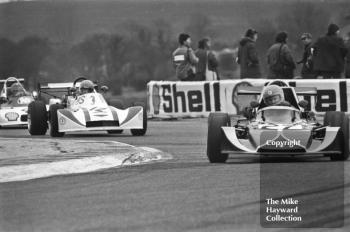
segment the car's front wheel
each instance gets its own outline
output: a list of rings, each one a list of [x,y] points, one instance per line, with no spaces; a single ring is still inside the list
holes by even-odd
[[[228,154],[222,153],[221,152],[221,144],[223,140],[224,136],[223,132],[221,128],[221,127],[229,125],[229,117],[227,113],[211,113],[209,116],[208,121],[208,125],[207,146],[207,156],[210,162],[213,163],[225,163],[228,158]]]
[[[48,125],[47,124],[47,115],[46,106],[44,102],[40,101],[32,101],[28,106],[28,130],[31,135],[45,135],[47,130]]]
[[[336,139],[339,144],[339,148],[341,149],[341,155],[338,154],[330,155],[331,160],[338,161],[344,161],[348,159],[349,157],[349,119],[347,115],[343,112],[331,111],[330,112],[326,112],[324,119],[324,125],[334,127],[340,127],[340,130]]]
[[[49,114],[50,132],[50,136],[53,137],[60,137],[64,136],[64,132],[59,132],[58,120],[57,111],[59,109],[63,109],[64,107],[60,104],[52,104],[54,105],[50,105],[49,110]]]

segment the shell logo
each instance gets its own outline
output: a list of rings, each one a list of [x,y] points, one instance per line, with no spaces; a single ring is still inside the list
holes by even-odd
[[[5,114],[5,119],[6,117],[8,121],[17,121],[18,117],[19,119],[19,114],[15,112],[9,112]]]

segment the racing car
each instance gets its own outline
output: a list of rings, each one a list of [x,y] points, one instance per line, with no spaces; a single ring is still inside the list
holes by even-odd
[[[308,104],[304,99],[299,100],[298,96],[313,96],[317,94],[317,88],[292,87],[282,81],[272,82],[268,85],[278,83],[283,90],[284,98],[290,104],[286,105],[267,106],[263,100],[262,94],[267,86],[261,87],[243,87],[237,91],[239,95],[253,95],[260,96],[257,101],[252,101],[248,111],[245,111],[244,115],[229,115],[226,113],[210,113],[208,120],[207,151],[207,157],[211,163],[225,163],[230,155],[238,155],[281,156],[298,156],[317,155],[330,157],[331,160],[343,161],[348,159],[349,155],[349,119],[344,112],[340,112],[334,111],[325,113],[323,123],[317,122],[314,112],[305,110]]]
[[[0,80],[0,84],[3,84],[2,89],[0,95],[0,127],[25,127],[27,124],[27,107],[30,102],[34,101],[33,97],[31,93],[27,92],[21,83],[23,83],[25,79],[18,79],[14,77],[10,77],[4,80]]]
[[[28,105],[28,130],[31,135],[45,135],[48,129],[51,137],[61,137],[68,132],[93,131],[106,131],[111,134],[116,133],[120,133],[125,129],[130,129],[133,136],[139,136],[145,135],[147,128],[147,115],[145,107],[140,103],[125,109],[121,109],[108,105],[102,93],[100,93],[97,85],[83,77],[79,77],[74,82],[64,83],[50,83],[46,85],[39,85],[38,90],[38,99]],[[108,88],[102,85],[101,91]],[[45,97],[48,98],[48,104],[45,104]],[[89,86],[86,91],[85,84]]]

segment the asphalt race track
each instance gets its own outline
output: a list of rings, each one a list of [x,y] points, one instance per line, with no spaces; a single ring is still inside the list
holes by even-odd
[[[265,200],[260,198],[260,176],[264,175],[264,181],[268,180],[268,191],[276,197],[292,196],[309,205],[302,210],[310,217],[301,227],[333,227],[342,222],[342,216],[334,213],[340,206],[335,199],[345,197],[345,225],[340,228],[333,228],[332,231],[350,231],[350,216],[350,187],[349,162],[331,162],[326,158],[263,159],[261,164],[258,157],[244,157],[231,159],[225,164],[210,164],[206,157],[206,138],[207,128],[206,119],[188,119],[176,121],[150,121],[147,135],[143,137],[132,137],[129,132],[119,135],[110,135],[106,133],[81,135],[67,135],[61,139],[68,140],[80,139],[89,140],[112,140],[134,145],[152,147],[170,153],[174,159],[143,165],[109,169],[91,173],[52,177],[21,182],[0,183],[0,231],[76,231],[81,232],[104,231],[294,231],[294,229],[280,228],[262,228],[260,224],[260,204]],[[31,137],[25,129],[0,129],[0,137],[13,137],[18,139]],[[302,229],[297,231],[329,231],[329,229]],[[290,188],[288,192],[280,192],[281,186]],[[50,138],[46,135],[37,138]],[[261,168],[267,171],[261,174]]]

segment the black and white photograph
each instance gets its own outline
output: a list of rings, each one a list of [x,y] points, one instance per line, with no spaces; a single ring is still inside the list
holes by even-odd
[[[350,231],[350,80],[350,2],[346,0],[0,0],[0,232],[232,232],[275,232],[304,231],[309,232]]]

